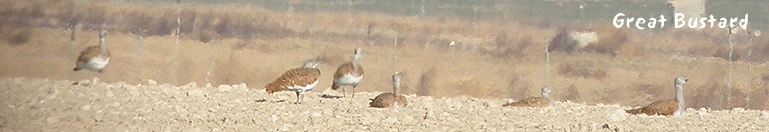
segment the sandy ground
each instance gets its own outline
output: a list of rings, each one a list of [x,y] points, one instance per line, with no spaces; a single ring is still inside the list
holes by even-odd
[[[505,100],[491,100],[466,97],[442,98],[407,96],[409,107],[389,109],[367,108],[368,101],[379,93],[368,92],[358,93],[355,98],[344,98],[340,99],[322,98],[323,94],[339,95],[339,93],[318,91],[308,92],[303,104],[293,104],[294,98],[293,93],[285,92],[269,95],[261,90],[249,90],[245,84],[212,86],[208,85],[187,84],[182,86],[175,86],[167,84],[157,84],[151,81],[143,85],[136,85],[120,82],[107,84],[97,79],[77,81],[17,78],[3,78],[0,82],[1,99],[0,126],[1,131],[75,131],[79,130],[92,131],[100,130],[129,131],[766,131],[769,127],[769,112],[763,111],[736,109],[725,111],[713,111],[705,109],[688,109],[684,117],[669,117],[626,115],[623,110],[630,107],[615,105],[589,105],[566,102],[560,102],[549,108],[517,108],[501,107]]]
[[[169,6],[134,3],[78,3],[82,6],[107,10],[106,20],[116,21],[107,24],[117,26],[107,35],[106,44],[112,54],[110,63],[102,74],[86,71],[72,72],[78,53],[86,47],[98,44],[97,32],[90,28],[78,29],[73,42],[70,31],[61,26],[44,25],[57,23],[56,15],[20,23],[38,23],[20,28],[28,30],[28,40],[22,44],[12,44],[0,40],[0,77],[24,77],[60,80],[79,80],[97,77],[108,83],[123,82],[134,84],[145,82],[150,79],[179,86],[190,82],[219,84],[248,84],[249,89],[258,90],[287,70],[301,65],[303,61],[315,58],[324,62],[320,67],[322,74],[317,91],[323,91],[331,85],[332,74],[338,66],[350,60],[353,49],[359,47],[363,49],[362,64],[366,72],[364,80],[355,90],[359,92],[390,91],[390,75],[397,71],[404,74],[402,93],[436,97],[456,97],[465,96],[490,99],[516,99],[539,94],[539,89],[547,85],[553,88],[552,97],[557,100],[591,104],[619,104],[629,106],[645,105],[657,100],[673,98],[672,79],[678,76],[690,78],[683,92],[689,108],[711,108],[717,110],[735,108],[766,110],[769,106],[769,63],[737,60],[732,67],[727,59],[714,57],[727,52],[725,30],[705,30],[698,32],[683,30],[671,30],[660,32],[629,30],[622,32],[607,22],[596,21],[594,28],[600,40],[599,47],[620,47],[616,56],[589,52],[575,53],[551,52],[548,64],[546,60],[545,46],[559,33],[559,29],[522,24],[518,22],[493,20],[472,22],[447,18],[447,20],[415,17],[392,16],[379,14],[341,15],[333,12],[305,13],[264,11],[260,8],[219,5],[201,7],[190,5],[184,7],[202,14],[211,11],[223,13],[215,16],[241,18],[235,20],[247,22],[251,20],[244,16],[266,16],[270,18],[262,31],[292,31],[286,33],[258,34],[247,37],[223,37],[203,42],[195,37],[195,33],[182,33],[179,39],[174,35],[162,34],[140,37],[135,31],[142,27],[130,28],[144,22],[122,21],[121,16],[145,12],[148,16],[161,15],[156,12],[171,12]],[[39,2],[19,2],[14,8],[6,7],[23,13],[27,10],[42,9],[39,13],[67,12],[56,3]],[[742,32],[734,36],[736,60],[742,58],[749,34]],[[769,45],[765,35],[752,41],[756,48],[753,58],[769,56],[760,45]],[[365,24],[379,20],[371,30],[369,38]],[[91,14],[86,9],[79,9],[84,14]],[[48,4],[57,8],[43,8]],[[233,27],[239,23],[229,23]],[[210,20],[223,19],[215,17]]]
[[[287,37],[278,34],[249,39],[239,38],[225,38],[202,42],[185,34],[178,41],[174,35],[146,36],[140,41],[139,36],[126,30],[112,30],[105,40],[113,56],[104,73],[72,72],[78,53],[85,47],[98,44],[96,31],[85,29],[78,30],[74,41],[69,40],[71,31],[61,27],[29,26],[29,40],[22,44],[11,44],[0,40],[0,108],[0,130],[32,131],[85,130],[132,130],[136,131],[189,130],[199,131],[220,130],[292,131],[403,130],[467,131],[471,130],[512,131],[766,131],[767,111],[753,111],[769,109],[769,63],[750,63],[737,60],[730,71],[728,60],[711,56],[724,52],[723,47],[727,39],[714,30],[697,33],[675,30],[659,33],[628,30],[628,40],[617,56],[589,53],[566,54],[552,51],[549,63],[545,63],[545,46],[559,30],[514,23],[447,21],[380,15],[360,15],[351,19],[333,13],[305,14],[297,13],[251,12],[251,15],[264,15],[274,17],[268,26],[296,32]],[[262,88],[285,71],[313,58],[325,61],[320,67],[322,74],[318,87],[305,98],[304,103],[296,106],[293,93],[266,94]],[[323,94],[341,95],[334,91],[328,91],[334,69],[349,60],[355,47],[363,48],[362,63],[366,72],[364,82],[356,88],[358,97],[340,99],[322,98]],[[622,110],[660,100],[673,98],[672,79],[678,76],[690,78],[683,91],[689,111],[685,117],[626,116]],[[390,75],[396,71],[403,73],[402,92],[409,95],[410,107],[395,109],[374,109],[366,107],[368,100],[380,92],[392,89]],[[499,107],[507,101],[535,95],[545,84],[554,88],[551,97],[561,102],[550,108],[536,109]],[[353,20],[358,25],[372,21],[383,21],[372,32],[372,40],[364,43],[364,27],[339,24],[335,20]],[[110,4],[108,9],[115,17],[126,11],[154,11]],[[615,28],[596,27],[599,37],[614,38]],[[735,42],[741,45],[748,40],[744,33],[735,37]],[[324,18],[317,27],[308,25],[316,16]],[[225,11],[244,9],[228,6],[215,6]],[[387,24],[403,24],[405,29],[388,28]],[[769,43],[764,37],[756,39],[754,44]],[[318,32],[313,36],[301,36],[311,29]],[[400,38],[396,47],[391,40],[396,37]],[[77,83],[62,80],[89,80]],[[190,85],[190,82],[213,85]],[[733,88],[727,88],[729,79]]]

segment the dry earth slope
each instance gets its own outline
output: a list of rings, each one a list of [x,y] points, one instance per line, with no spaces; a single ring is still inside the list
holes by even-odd
[[[684,117],[637,116],[625,114],[623,110],[630,107],[614,105],[601,105],[591,106],[566,102],[556,103],[553,107],[537,109],[533,108],[502,108],[503,100],[489,100],[464,97],[450,98],[440,98],[407,96],[409,107],[395,109],[380,109],[367,107],[368,99],[379,93],[361,93],[354,98],[323,98],[322,94],[340,94],[336,92],[317,91],[306,93],[305,103],[299,105],[291,103],[294,94],[286,92],[269,95],[261,90],[249,90],[245,84],[213,86],[209,85],[199,86],[193,83],[181,86],[161,84],[151,81],[138,85],[127,84],[120,82],[109,84],[102,82],[97,79],[76,81],[24,78],[1,78],[0,83],[0,131],[98,131],[102,130],[129,131],[396,131],[588,131],[765,131],[769,129],[769,112],[763,111],[736,109],[724,111],[699,110],[689,109]]]

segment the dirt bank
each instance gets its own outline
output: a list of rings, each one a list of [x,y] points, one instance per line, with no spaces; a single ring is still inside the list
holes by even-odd
[[[332,99],[320,97],[324,94],[340,95],[334,92],[315,91],[307,93],[303,104],[293,104],[294,95],[288,91],[268,96],[263,90],[249,90],[245,84],[215,86],[191,84],[180,86],[147,82],[138,86],[120,82],[108,84],[98,80],[85,80],[76,82],[64,80],[13,78],[3,78],[0,82],[0,103],[0,131],[74,131],[81,130],[90,131],[105,130],[124,131],[274,131],[421,131],[475,131],[479,130],[498,131],[694,131],[764,131],[769,129],[769,112],[737,109],[724,111],[697,110],[689,109],[684,117],[666,117],[626,115],[623,110],[630,107],[614,105],[589,105],[566,102],[556,103],[553,107],[537,109],[533,108],[504,108],[500,106],[507,100],[490,100],[465,97],[447,98],[417,97],[413,95],[407,96],[409,107],[394,109],[380,109],[367,107],[368,99],[379,94],[366,92],[356,94],[355,98]]]

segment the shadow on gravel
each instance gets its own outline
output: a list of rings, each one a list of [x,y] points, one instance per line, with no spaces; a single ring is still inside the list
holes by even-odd
[[[319,97],[330,99],[337,99],[342,98],[342,96],[338,96],[326,94],[324,94]]]

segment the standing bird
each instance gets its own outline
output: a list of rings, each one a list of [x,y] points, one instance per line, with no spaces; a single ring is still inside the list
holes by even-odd
[[[360,83],[363,78],[364,72],[363,68],[360,63],[361,55],[361,48],[355,48],[354,55],[352,61],[339,66],[334,76],[332,87],[333,90],[337,90],[343,86],[352,86],[352,98],[355,94],[355,89]],[[344,96],[346,96],[345,92],[343,91]]]
[[[520,100],[515,102],[511,102],[503,105],[503,107],[508,107],[506,106],[515,107],[547,107],[551,105],[552,105],[552,99],[547,95],[551,92],[551,88],[548,86],[544,86],[541,90],[542,97],[531,97]]]
[[[291,69],[286,72],[271,83],[265,86],[267,93],[270,94],[277,92],[288,90],[289,91],[295,91],[297,98],[296,104],[301,104],[303,96],[301,95],[306,91],[310,91],[318,84],[319,78],[321,74],[320,70],[316,67],[318,63],[313,61],[305,63],[303,67]]]
[[[683,115],[685,111],[685,104],[683,94],[683,85],[689,80],[682,77],[677,77],[674,82],[676,98],[674,99],[657,101],[643,107],[629,110],[626,110],[627,113],[635,114],[658,115],[663,115],[668,116],[672,115],[677,117]]]
[[[400,94],[399,93],[401,74],[397,72],[392,76],[393,80],[393,92],[391,93],[384,93],[380,94],[373,99],[371,99],[370,106],[371,107],[383,108],[396,107],[400,106],[405,107],[407,106],[407,102],[404,96]]]
[[[101,73],[106,66],[109,62],[110,58],[110,53],[104,43],[106,35],[107,35],[107,31],[100,31],[99,38],[100,43],[97,47],[96,45],[87,47],[85,50],[81,51],[76,63],[76,67],[72,71],[79,71],[85,69],[96,71]]]

